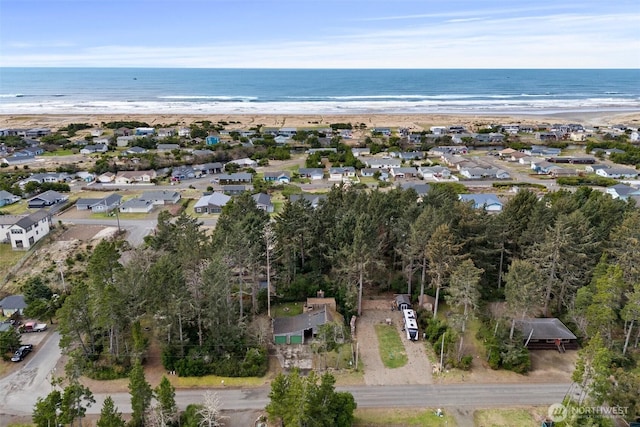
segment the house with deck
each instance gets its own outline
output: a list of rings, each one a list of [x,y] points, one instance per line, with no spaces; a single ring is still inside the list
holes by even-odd
[[[223,193],[219,192],[213,192],[213,193],[205,195],[198,200],[194,206],[194,211],[197,213],[211,214],[212,213],[221,213],[223,208],[231,199],[231,197]]]

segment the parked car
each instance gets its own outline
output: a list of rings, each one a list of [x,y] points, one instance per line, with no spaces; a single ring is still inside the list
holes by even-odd
[[[25,333],[32,332],[41,332],[46,331],[47,327],[47,323],[40,323],[40,324],[34,321],[29,321],[20,327],[20,331]]]
[[[20,347],[19,348],[11,359],[11,361],[15,362],[19,362],[23,360],[33,349],[33,345],[31,344],[27,344],[29,345],[24,345]]]

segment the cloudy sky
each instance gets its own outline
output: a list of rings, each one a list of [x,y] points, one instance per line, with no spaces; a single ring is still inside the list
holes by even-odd
[[[170,67],[255,68],[640,68],[640,2],[635,0],[588,0],[574,1],[552,0],[524,1],[450,0],[63,0],[0,0],[0,66]]]

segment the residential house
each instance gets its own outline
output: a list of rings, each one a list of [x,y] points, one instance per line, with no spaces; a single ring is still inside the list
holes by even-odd
[[[451,176],[451,172],[447,167],[439,166],[431,166],[427,167],[418,167],[418,176],[424,179],[449,179]]]
[[[155,134],[155,129],[152,127],[137,127],[139,128],[135,128],[135,135],[144,137],[145,136],[151,136]]]
[[[219,143],[220,141],[220,136],[218,135],[210,135],[206,137],[205,140],[206,145],[215,145]]]
[[[472,204],[473,208],[478,209],[483,209],[488,212],[500,212],[503,208],[503,204],[495,194],[460,194],[459,199],[463,202]]]
[[[256,204],[257,208],[266,212],[270,213],[274,212],[274,206],[269,195],[265,193],[256,193],[252,197]]]
[[[622,179],[635,179],[638,175],[638,171],[635,169],[619,167],[614,167],[606,169],[600,169],[595,172],[597,175],[602,176],[607,178]]]
[[[324,154],[325,153],[337,153],[337,149],[335,148],[325,147],[327,148],[312,148],[307,150],[305,154],[312,155],[318,153]]]
[[[307,178],[313,180],[322,180],[324,177],[324,170],[321,168],[299,168],[299,174],[301,178]]]
[[[495,133],[480,133],[474,135],[474,140],[479,143],[483,144],[494,143],[492,144],[500,143],[504,141],[504,135],[501,133]]]
[[[536,132],[534,135],[535,139],[539,140],[540,141],[556,141],[560,139],[561,139],[561,135],[558,134],[560,133],[552,132]]]
[[[392,168],[390,171],[391,176],[392,176],[397,179],[406,178],[412,178],[417,176],[418,174],[418,170],[414,167],[401,167],[397,168]]]
[[[178,130],[178,136],[181,137],[190,137],[191,135],[191,129],[187,127],[180,127]]]
[[[430,129],[431,133],[434,135],[442,136],[447,134],[447,127],[443,126],[431,126]]]
[[[122,213],[149,213],[153,209],[154,205],[151,200],[144,200],[140,198],[133,198],[122,203],[119,207],[119,211]]]
[[[509,179],[511,178],[509,173],[506,171],[501,169],[497,169],[495,174],[495,178],[498,179]]]
[[[157,191],[148,191],[143,193],[139,198],[141,200],[148,201],[155,205],[177,204],[181,198],[181,194],[175,191],[163,190]]]
[[[223,208],[231,199],[231,197],[220,192],[215,192],[204,196],[199,199],[194,206],[194,211],[197,213],[221,213]]]
[[[21,155],[20,156],[18,152],[13,154],[2,158],[0,161],[4,164],[11,166],[20,164],[24,164],[34,162],[36,160],[34,156]]]
[[[52,206],[57,204],[62,203],[68,200],[68,196],[52,190],[48,190],[28,200],[28,207],[31,209],[38,209]]]
[[[466,132],[466,130],[464,126],[460,125],[451,125],[453,126],[448,126],[447,131],[450,134],[460,134]]]
[[[430,157],[439,157],[447,155],[463,155],[468,153],[469,149],[464,144],[459,146],[440,146],[431,148],[427,154]]]
[[[117,175],[111,172],[106,172],[97,177],[98,182],[103,183],[113,183],[115,180],[116,176]]]
[[[397,157],[402,161],[409,162],[415,160],[419,160],[423,158],[424,154],[421,152],[416,151],[413,151],[409,152],[399,152],[397,153]]]
[[[135,137],[137,136],[128,135],[126,136],[118,136],[116,139],[116,143],[117,147],[125,147],[129,146],[132,142],[139,138]]]
[[[174,167],[171,173],[171,181],[178,182],[184,180],[193,179],[200,176],[201,172],[197,174],[193,167],[189,166],[178,166]]]
[[[369,168],[364,168],[360,170],[360,173],[361,177],[373,177],[376,171],[379,171],[379,169]]]
[[[147,149],[137,146],[133,146],[135,147],[128,148],[124,153],[128,155],[138,155],[147,153],[148,151]]]
[[[19,220],[27,215],[0,215],[0,243],[10,243],[10,237],[9,228]]]
[[[132,136],[133,132],[133,130],[126,127],[120,127],[114,131],[114,133],[117,137],[122,136]]]
[[[549,173],[551,177],[555,178],[568,177],[573,177],[578,176],[578,172],[574,169],[565,168],[559,167],[551,169]]]
[[[212,182],[217,182],[221,184],[246,183],[251,183],[254,176],[250,173],[240,172],[229,174],[225,173],[214,176]]]
[[[574,142],[583,142],[587,140],[587,134],[583,132],[571,132],[569,136],[569,139]]]
[[[80,150],[80,154],[88,155],[90,154],[107,152],[108,148],[107,145],[101,144],[98,144],[94,145],[87,145]]]
[[[19,187],[23,189],[30,182],[35,182],[39,184],[52,183],[63,183],[72,180],[69,174],[65,172],[58,173],[50,172],[46,173],[41,173],[33,174],[27,178],[18,182]]]
[[[533,162],[535,162],[542,161],[538,158],[529,156],[525,156],[518,159],[518,163],[525,165],[531,166]]]
[[[93,137],[99,137],[104,133],[103,129],[99,128],[93,128],[92,130],[91,128],[90,135]]]
[[[10,317],[17,313],[20,315],[23,315],[24,310],[27,306],[23,295],[11,295],[4,298],[0,301],[0,310],[4,317]]]
[[[172,128],[159,128],[157,132],[157,137],[161,139],[171,137],[176,135],[176,130]]]
[[[37,242],[43,238],[49,233],[51,226],[51,214],[47,211],[42,209],[34,213],[21,218],[9,228],[9,236],[13,250],[26,250],[30,248]]]
[[[301,194],[294,194],[290,195],[289,200],[291,203],[295,203],[301,201],[305,202],[310,204],[313,209],[318,207],[322,201],[326,199],[326,194],[303,193]]]
[[[396,168],[401,167],[402,162],[400,159],[384,158],[367,158],[364,162],[366,167],[376,169],[384,169],[389,170],[392,168]]]
[[[275,172],[265,172],[264,175],[264,181],[271,182],[285,183],[289,183],[291,179],[291,175],[290,172],[286,171],[277,171]]]
[[[352,139],[353,135],[352,134],[352,130],[350,129],[340,129],[339,132],[339,136],[343,139]]]
[[[412,189],[416,192],[419,198],[423,197],[428,193],[430,189],[430,185],[425,183],[417,182],[401,182],[400,187],[404,190]]]
[[[561,153],[561,149],[557,148],[542,146],[537,146],[535,145],[530,148],[524,150],[524,153],[529,156],[559,156]]]
[[[346,181],[350,180],[356,176],[356,172],[354,167],[350,166],[343,167],[333,167],[329,169],[329,181]]]
[[[157,144],[156,149],[159,152],[170,152],[176,150],[180,150],[180,145],[178,144]]]
[[[85,210],[90,210],[94,213],[103,213],[110,212],[117,208],[120,204],[122,196],[116,193],[114,193],[109,195],[102,198],[81,198],[76,201],[76,209],[80,211]]]
[[[278,134],[278,135],[283,136],[290,138],[296,135],[297,133],[297,128],[291,127],[284,127],[279,129]]]
[[[206,163],[198,165],[193,165],[194,171],[199,172],[203,175],[218,174],[222,172],[223,168],[223,164],[219,162],[209,162],[211,163]]]
[[[278,317],[273,320],[273,333],[274,343],[278,345],[289,344],[304,344],[317,335],[322,325],[329,323],[333,321],[333,316],[328,308],[325,306],[320,309],[308,311],[297,316],[283,317]]]
[[[96,179],[96,175],[90,172],[84,171],[80,171],[76,173],[76,178],[86,183],[91,183],[95,181]]]
[[[529,350],[545,350],[549,349],[564,352],[568,349],[573,350],[577,350],[579,346],[576,336],[557,318],[527,318],[515,320],[515,326],[520,332],[524,343]]]
[[[585,167],[585,171],[590,173],[594,173],[598,170],[603,169],[609,169],[611,166],[604,164],[591,164],[593,165],[588,165]]]
[[[253,186],[249,185],[222,185],[222,192],[227,195],[231,196],[235,195],[239,195],[247,191],[251,191],[253,190]]]
[[[469,168],[465,167],[461,169],[460,174],[464,177],[468,179],[476,179],[491,178],[495,178],[497,174],[498,170],[490,168],[489,169],[474,167]]]
[[[633,196],[637,196],[640,195],[640,190],[625,184],[617,184],[607,188],[605,192],[613,197],[611,198],[626,200]]]
[[[257,162],[251,159],[247,158],[243,158],[241,159],[233,160],[228,163],[238,164],[240,167],[251,168],[255,168],[258,166]]]
[[[21,197],[4,190],[0,190],[0,207],[12,204],[17,202],[21,200]]]
[[[116,174],[115,181],[116,184],[122,184],[124,185],[140,183],[150,183],[158,176],[154,170],[148,170],[146,171],[121,171]]]
[[[365,156],[371,155],[370,148],[366,147],[358,148],[359,147],[355,147],[351,149],[351,151],[354,157]]]

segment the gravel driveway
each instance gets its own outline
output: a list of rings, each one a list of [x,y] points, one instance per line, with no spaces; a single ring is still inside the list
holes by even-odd
[[[391,300],[364,300],[363,305],[363,316],[358,320],[356,333],[359,346],[360,359],[364,366],[364,380],[366,385],[394,385],[417,384],[432,384],[432,363],[427,356],[424,347],[424,341],[411,342],[406,339],[406,335],[402,331],[402,317],[401,312],[391,310]],[[397,329],[403,342],[408,358],[408,362],[405,366],[393,369],[385,368],[380,357],[377,336],[375,330],[375,324],[384,323],[389,318]]]

